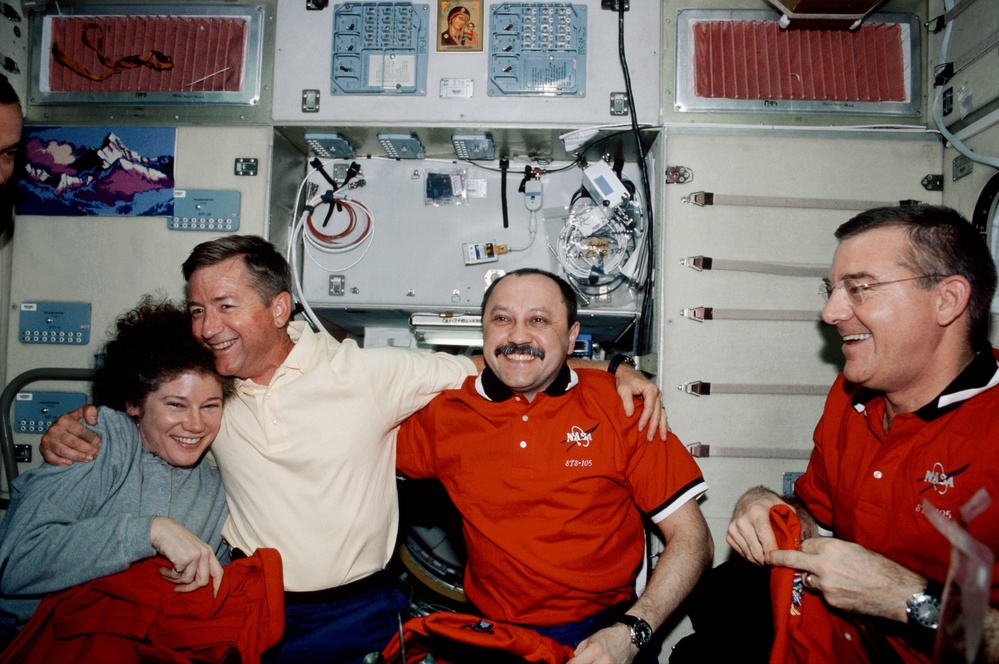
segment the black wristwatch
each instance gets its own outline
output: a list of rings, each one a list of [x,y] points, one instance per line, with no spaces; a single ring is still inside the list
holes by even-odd
[[[906,603],[907,623],[910,627],[920,631],[927,630],[936,630],[939,624],[943,586],[940,582],[930,579],[925,590],[914,594]]]
[[[638,617],[628,614],[624,614],[616,621],[629,627],[632,643],[641,648],[650,642],[653,635],[653,631],[650,625],[644,620]]]
[[[607,369],[608,372],[615,375],[617,370],[622,363],[630,365],[633,368],[637,368],[637,364],[635,358],[624,354],[618,353],[613,356],[609,362]]]

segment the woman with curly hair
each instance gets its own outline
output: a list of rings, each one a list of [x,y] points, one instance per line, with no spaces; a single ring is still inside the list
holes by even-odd
[[[201,459],[219,431],[224,401],[232,391],[231,381],[216,374],[212,354],[191,337],[188,312],[171,303],[148,297],[116,321],[113,338],[106,343],[94,378],[93,396],[101,411],[96,431],[103,443],[101,453],[91,462],[58,467],[45,464],[20,476],[12,484],[10,506],[0,528],[0,634],[9,638],[19,631],[38,606],[43,595],[126,570],[133,563],[159,554],[173,565],[159,571],[181,593],[212,584],[217,591],[230,556],[219,532],[228,513],[219,472]]]

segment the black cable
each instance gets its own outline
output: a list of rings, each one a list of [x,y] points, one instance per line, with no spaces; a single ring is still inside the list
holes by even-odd
[[[507,198],[507,174],[509,166],[509,161],[506,157],[500,158],[501,184],[502,214],[503,216],[503,228],[508,228],[509,226]]]
[[[570,170],[579,166],[581,162],[581,158],[577,156],[573,161],[564,166],[553,169],[548,169],[544,167],[545,161],[535,158],[530,158],[539,164],[540,174],[547,175],[558,173]],[[456,160],[487,171],[500,173],[504,172],[502,168],[495,168],[487,166],[480,161],[476,161],[463,159]]]
[[[518,193],[525,193],[526,183],[530,180],[534,179],[537,176],[534,170],[529,165],[525,166],[524,177],[520,183],[518,189]]]
[[[334,190],[335,192],[337,185],[331,176],[325,170],[322,162],[316,157],[310,164],[316,171],[318,171]]]
[[[631,81],[626,58],[624,40],[624,2],[620,3],[618,12],[619,42],[619,56],[626,89],[627,99],[631,118],[632,130],[635,140],[646,208],[647,222],[644,242],[639,250],[644,252],[648,267],[643,289],[644,294],[640,314],[637,353],[642,356],[648,352],[651,340],[652,318],[654,303],[654,284],[655,264],[652,244],[653,238],[653,208],[650,181],[635,107]]]

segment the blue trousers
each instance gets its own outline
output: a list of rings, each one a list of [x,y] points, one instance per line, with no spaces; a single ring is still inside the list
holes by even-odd
[[[286,622],[284,639],[265,654],[262,660],[264,664],[360,664],[364,657],[371,652],[380,652],[399,629],[398,616],[401,612],[404,618],[409,606],[405,596],[395,587],[386,585],[357,595],[345,600],[322,604],[286,605],[285,610]]]
[[[540,634],[575,649],[580,642],[597,632],[614,624],[634,602],[634,600],[627,601],[614,605],[588,618],[579,621],[553,626],[527,626]],[[653,663],[658,661],[658,651],[662,645],[662,637],[653,637],[653,641],[642,649],[636,657],[633,664]]]
[[[617,604],[587,618],[574,622],[551,626],[522,625],[573,649],[582,641],[596,632],[614,624],[621,615],[634,603],[631,599],[627,601]]]

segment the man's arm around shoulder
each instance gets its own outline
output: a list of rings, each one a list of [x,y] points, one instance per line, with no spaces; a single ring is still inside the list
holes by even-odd
[[[50,427],[43,436],[40,443],[40,450],[45,461],[51,465],[60,466],[71,465],[74,461],[87,462],[92,461],[100,450],[101,441],[95,432],[82,424],[81,419],[92,426],[96,426],[98,409],[92,405],[84,405],[69,413],[60,416]]]

